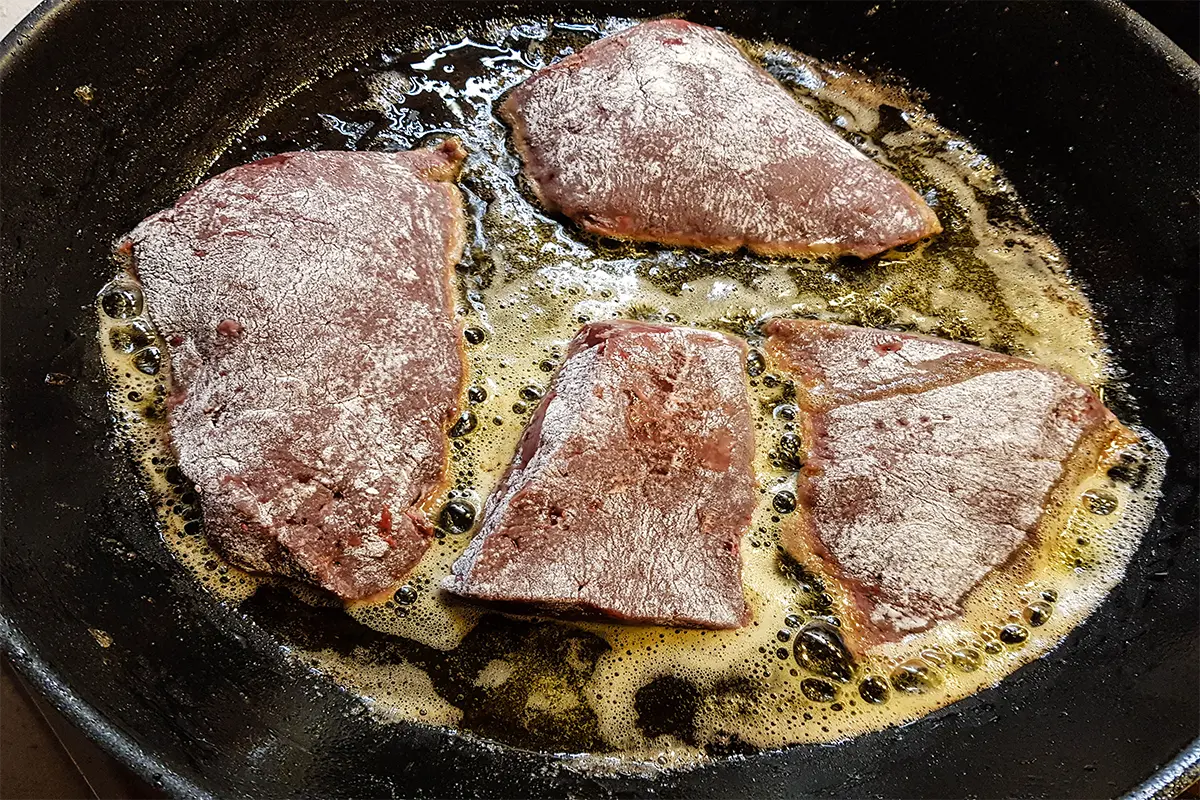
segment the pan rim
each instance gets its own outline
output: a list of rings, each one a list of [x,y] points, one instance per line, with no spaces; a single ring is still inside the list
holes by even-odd
[[[197,798],[215,797],[197,782],[180,774],[150,751],[138,744],[133,735],[116,725],[83,699],[37,651],[11,618],[4,607],[0,605],[0,648],[15,669],[65,717],[114,758],[148,783],[176,797]],[[1091,0],[1093,4],[1127,27],[1133,37],[1141,41],[1195,89],[1200,92],[1200,65],[1158,29],[1119,0]],[[1167,762],[1155,770],[1140,784],[1123,795],[1128,800],[1162,800],[1173,797],[1200,777],[1200,739],[1199,735]],[[58,14],[83,0],[43,0],[0,41],[0,90],[13,65],[27,49],[37,45]]]
[[[152,753],[138,744],[130,734],[121,729],[79,696],[50,665],[33,650],[31,643],[0,608],[0,649],[20,675],[26,680],[68,720],[117,761],[137,774],[143,780],[173,797],[207,799],[216,797],[195,782],[181,775]]]
[[[43,22],[66,6],[74,2],[74,0],[43,0],[35,7],[0,40],[0,81],[4,78],[8,70],[8,66],[34,38],[31,34],[37,33]]]

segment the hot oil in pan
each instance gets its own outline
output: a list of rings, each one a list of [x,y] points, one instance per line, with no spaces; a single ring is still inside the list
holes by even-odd
[[[461,179],[472,234],[458,276],[471,380],[463,418],[452,433],[452,487],[429,505],[439,524],[438,541],[390,600],[341,607],[318,592],[232,568],[207,546],[187,480],[175,468],[166,437],[165,397],[170,367],[135,284],[119,277],[100,298],[101,340],[111,376],[115,415],[159,498],[167,543],[214,593],[250,614],[314,666],[370,701],[379,717],[448,725],[530,749],[616,756],[591,765],[683,764],[714,755],[836,739],[907,721],[994,683],[1057,644],[1117,582],[1153,513],[1163,460],[1162,448],[1147,432],[1118,468],[1089,478],[1049,514],[1039,542],[1002,575],[991,576],[969,597],[964,618],[858,656],[841,648],[839,612],[848,600],[817,558],[800,565],[780,555],[779,527],[793,511],[797,445],[791,387],[762,360],[757,322],[779,314],[930,333],[1025,356],[1110,392],[1106,352],[1085,297],[1068,277],[1060,251],[1034,225],[997,168],[968,142],[936,124],[906,89],[766,43],[746,48],[846,138],[897,172],[926,197],[946,228],[942,236],[869,259],[775,259],[626,244],[587,236],[536,208],[520,183],[520,165],[493,110],[503,92],[540,67],[629,22],[612,20],[597,24],[527,23],[496,25],[449,44],[389,52],[296,93],[234,142],[210,173],[293,149],[406,149],[447,133],[460,136],[470,154]],[[743,546],[745,586],[755,621],[742,631],[715,632],[509,619],[445,601],[436,588],[470,538],[475,516],[511,459],[516,443],[580,322],[629,316],[720,329],[748,337],[752,347],[747,380],[755,397],[760,504]]]

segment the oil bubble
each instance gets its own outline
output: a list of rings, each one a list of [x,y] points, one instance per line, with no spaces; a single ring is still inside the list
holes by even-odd
[[[1023,617],[1031,627],[1039,627],[1045,624],[1053,615],[1053,606],[1045,601],[1036,601],[1031,603],[1023,610]]]
[[[756,350],[751,350],[748,354],[746,360],[746,373],[752,377],[760,376],[765,371],[766,362],[762,353]]]
[[[790,491],[782,491],[775,494],[772,503],[775,510],[782,514],[787,514],[793,512],[796,507],[796,499],[794,493]]]
[[[478,404],[484,402],[487,398],[488,394],[485,388],[478,386],[472,386],[468,388],[467,395],[468,401],[472,404]]]
[[[486,334],[484,330],[478,327],[473,326],[465,329],[463,334],[464,338],[469,344],[476,345],[481,343],[486,339]]]
[[[795,420],[798,413],[797,407],[791,404],[784,403],[775,407],[772,413],[775,418],[787,421],[791,421]]]
[[[822,680],[813,678],[808,678],[801,681],[800,686],[802,693],[809,699],[815,702],[832,702],[837,696],[837,689],[832,684]]]
[[[858,688],[859,694],[862,699],[870,704],[877,705],[886,703],[889,697],[890,692],[887,681],[878,676],[868,676],[861,681]]]
[[[144,299],[140,287],[129,281],[119,279],[107,284],[100,292],[100,303],[103,313],[111,319],[133,319],[142,313],[144,305]]]
[[[459,534],[469,531],[475,523],[476,511],[473,505],[461,500],[452,500],[444,506],[439,516],[439,526],[448,533]]]
[[[803,467],[804,461],[802,455],[803,451],[801,438],[794,433],[785,433],[780,439],[778,448],[780,459],[780,466],[787,470],[796,471]]]
[[[961,672],[967,673],[976,671],[982,665],[982,656],[979,651],[973,648],[960,648],[955,650],[951,654],[951,663],[954,668]]]
[[[160,371],[162,356],[161,351],[155,347],[146,347],[136,353],[133,357],[133,364],[139,371],[147,375],[155,375]]]
[[[1022,644],[1028,639],[1029,631],[1021,625],[1014,624],[1010,624],[1003,627],[999,633],[999,638],[1001,642],[1013,646]]]
[[[905,662],[897,666],[892,672],[890,677],[892,686],[899,691],[912,694],[920,694],[940,686],[941,680],[935,670],[926,662],[914,659]]]
[[[140,320],[135,320],[127,325],[114,327],[110,333],[109,339],[112,347],[115,351],[125,354],[131,354],[142,348],[150,346],[154,340],[154,333],[148,324]]]
[[[824,623],[810,622],[797,633],[794,645],[794,653],[797,663],[806,670],[842,683],[848,683],[853,676],[854,666],[853,659],[837,629]]]
[[[474,431],[477,426],[477,419],[475,414],[470,411],[464,411],[447,433],[452,438],[456,438],[464,436]]]
[[[405,585],[398,588],[393,595],[395,602],[399,604],[410,605],[416,601],[418,594],[416,589],[410,585]]]
[[[920,652],[921,659],[937,667],[944,667],[947,662],[946,655],[941,651],[934,649],[925,649]]]
[[[1082,497],[1085,508],[1091,513],[1097,515],[1106,516],[1111,514],[1116,510],[1118,503],[1117,498],[1109,492],[1096,490],[1092,490],[1084,493]]]

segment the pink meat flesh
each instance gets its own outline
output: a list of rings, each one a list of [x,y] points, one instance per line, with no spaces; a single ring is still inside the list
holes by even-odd
[[[452,183],[464,154],[455,139],[442,146],[404,153],[289,153],[238,167],[209,180],[136,227],[123,246],[143,287],[152,320],[170,346],[172,390],[169,406],[172,438],[182,472],[197,485],[208,536],[231,560],[252,570],[283,574],[320,585],[345,598],[360,598],[387,588],[408,572],[428,547],[431,532],[416,507],[443,482],[446,466],[446,424],[456,415],[464,374],[459,329],[453,315],[450,275],[461,254],[464,228],[460,194]]]
[[[1053,492],[1083,469],[1094,467],[1102,451],[1118,437],[1132,438],[1092,392],[1069,377],[1027,361],[940,339],[803,320],[776,320],[767,325],[769,355],[781,373],[794,377],[804,419],[808,458],[798,478],[800,507],[785,536],[785,546],[801,559],[813,549],[827,557],[856,592],[866,623],[883,639],[917,631],[959,613],[964,596],[992,570],[1010,561],[1037,530]]]
[[[514,611],[578,617],[603,616],[621,621],[704,628],[734,628],[746,624],[749,615],[742,591],[739,545],[750,519],[756,495],[751,467],[753,441],[744,371],[745,345],[721,334],[628,321],[586,324],[571,343],[563,365],[526,432],[513,464],[486,507],[480,532],[456,564],[445,586],[462,597],[504,605]]]
[[[542,203],[596,233],[622,238],[731,250],[742,246],[766,254],[850,254],[866,257],[942,230],[927,204],[908,187],[840,137],[769,74],[747,58],[733,39],[716,30],[675,19],[646,22],[594,43],[525,80],[504,102],[500,113],[509,122],[528,177]]]

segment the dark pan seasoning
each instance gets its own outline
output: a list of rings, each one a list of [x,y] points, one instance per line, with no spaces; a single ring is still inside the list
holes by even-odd
[[[847,141],[905,180],[937,214],[945,232],[868,258],[772,258],[741,251],[724,254],[621,242],[584,233],[536,205],[497,109],[508,91],[536,69],[632,23],[609,18],[596,24],[531,21],[477,26],[468,37],[413,52],[387,51],[294,93],[235,140],[209,171],[210,176],[255,159],[302,149],[397,151],[459,137],[467,152],[460,183],[467,205],[467,246],[455,280],[469,369],[464,413],[450,432],[450,485],[429,507],[437,538],[409,578],[389,597],[347,605],[293,582],[251,575],[224,562],[206,542],[195,495],[166,446],[166,352],[138,287],[120,275],[98,297],[101,342],[110,375],[113,412],[158,502],[166,544],[214,594],[268,629],[300,658],[367,699],[378,718],[449,726],[523,748],[618,757],[593,763],[603,770],[650,762],[668,766],[799,743],[828,742],[911,720],[996,682],[1055,646],[1116,584],[1153,514],[1166,452],[1149,431],[1118,456],[1119,466],[1088,477],[1049,511],[1032,544],[967,596],[962,615],[905,640],[859,647],[853,604],[815,556],[797,560],[783,550],[782,538],[797,510],[796,483],[804,452],[796,388],[767,356],[761,323],[771,316],[797,317],[930,334],[1033,360],[1102,393],[1118,391],[1101,333],[1058,248],[1033,223],[999,170],[968,141],[940,127],[922,108],[920,94],[895,81],[820,62],[771,43],[742,43],[747,51]],[[757,507],[742,546],[749,627],[713,631],[512,618],[447,600],[439,588],[476,532],[476,524],[581,324],[618,318],[694,326],[745,338],[756,443]]]

